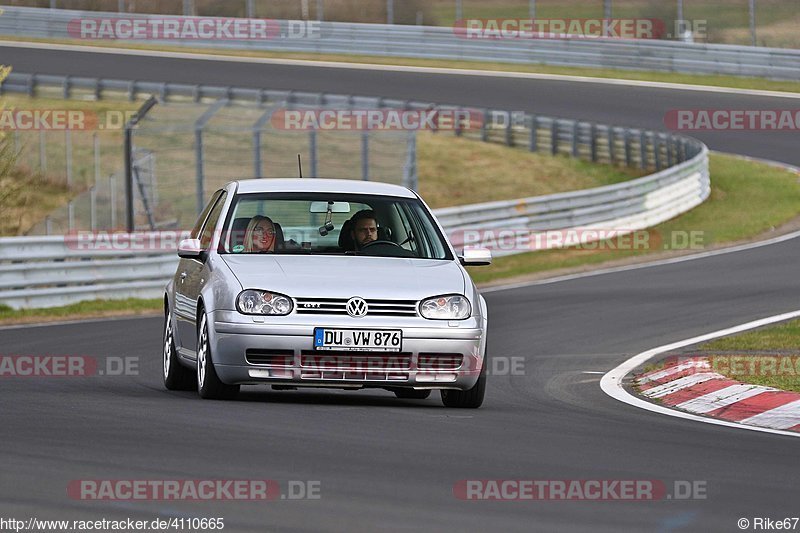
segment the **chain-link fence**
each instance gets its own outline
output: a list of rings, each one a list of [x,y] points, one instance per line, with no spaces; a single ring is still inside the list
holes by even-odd
[[[132,130],[132,173],[134,221],[136,229],[188,228],[213,192],[231,180],[259,177],[299,177],[298,154],[302,163],[305,176],[370,180],[410,185],[407,163],[415,148],[414,131],[358,131],[280,130],[268,120],[278,111],[311,107],[276,103],[260,106],[242,104],[221,99],[208,103],[163,103],[155,106]],[[14,132],[20,155],[18,164],[62,182],[73,191],[82,191],[31,229],[28,234],[60,234],[77,231],[122,229],[126,227],[127,202],[123,131],[67,131],[57,132]]]

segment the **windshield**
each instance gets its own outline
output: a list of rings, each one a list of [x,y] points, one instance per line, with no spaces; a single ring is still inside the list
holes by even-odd
[[[452,256],[441,233],[436,226],[429,212],[419,200],[381,196],[313,193],[252,193],[236,195],[223,228],[219,252],[225,254],[302,254],[357,255],[451,260]]]

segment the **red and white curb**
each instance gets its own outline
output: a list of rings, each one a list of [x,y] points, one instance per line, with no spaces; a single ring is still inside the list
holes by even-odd
[[[794,437],[800,437],[800,395],[774,389],[741,383],[727,378],[712,371],[706,360],[684,360],[674,366],[647,374],[651,381],[641,383],[643,388],[650,392],[650,398],[659,398],[659,404],[630,393],[624,386],[624,378],[633,371],[659,355],[699,343],[800,317],[799,310],[765,318],[648,350],[627,360],[604,375],[600,383],[602,390],[611,397],[630,405],[646,410],[674,417],[710,424]]]
[[[774,388],[743,383],[712,371],[709,359],[698,357],[673,362],[665,367],[638,376],[635,380],[641,394],[647,398],[658,400],[661,404],[685,411],[748,425],[789,431],[800,432],[800,393],[783,391]]]

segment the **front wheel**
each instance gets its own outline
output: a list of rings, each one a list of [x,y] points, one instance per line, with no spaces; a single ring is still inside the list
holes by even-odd
[[[442,402],[446,407],[459,408],[479,408],[482,404],[485,396],[486,380],[486,369],[488,361],[485,355],[478,380],[473,387],[465,391],[459,390],[452,390],[442,389],[440,392]]]
[[[165,387],[169,390],[192,390],[195,385],[195,379],[194,374],[190,369],[183,366],[179,361],[175,345],[171,311],[167,310],[165,317],[165,325],[164,330],[162,355],[163,369],[162,376]]]
[[[234,399],[240,390],[240,385],[227,385],[220,380],[215,370],[210,345],[206,315],[202,311],[198,335],[197,358],[197,387],[199,395],[205,399]]]

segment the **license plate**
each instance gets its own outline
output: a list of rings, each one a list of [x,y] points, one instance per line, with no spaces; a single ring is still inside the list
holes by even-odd
[[[378,330],[344,329],[314,328],[314,350],[370,351],[375,352],[400,352],[402,345],[402,330]]]

